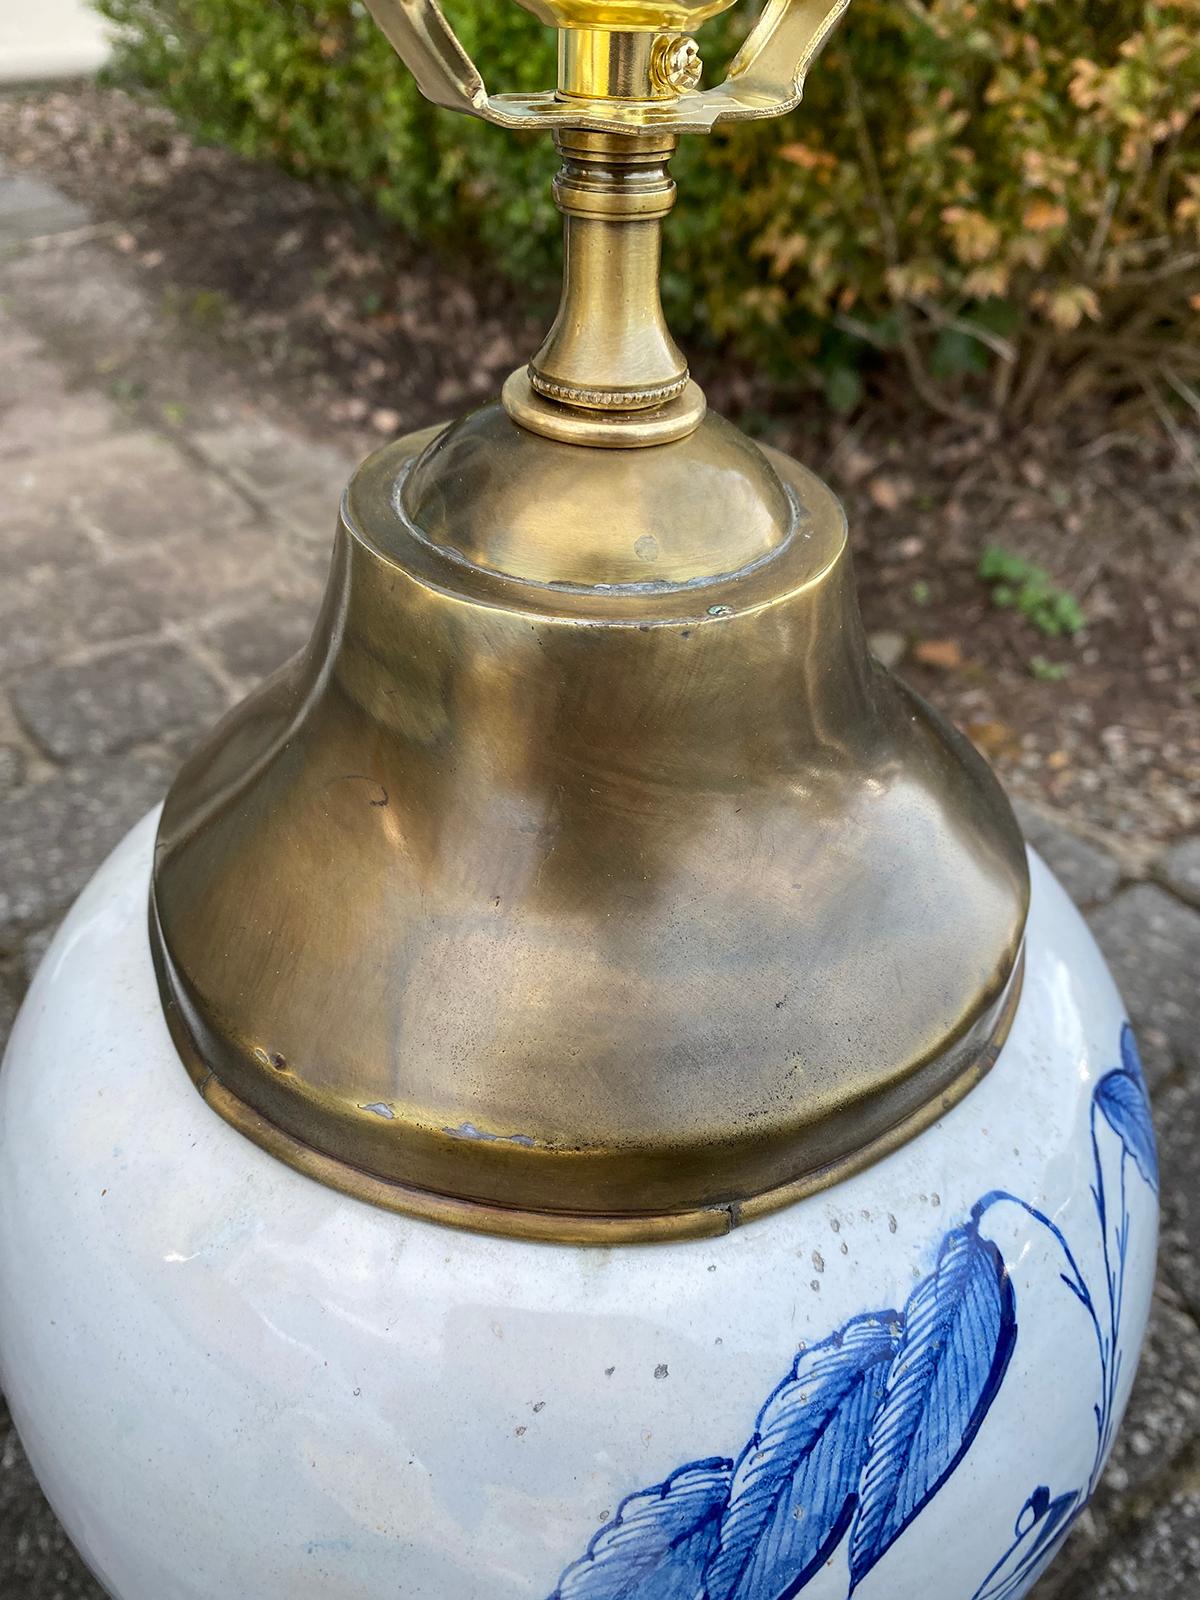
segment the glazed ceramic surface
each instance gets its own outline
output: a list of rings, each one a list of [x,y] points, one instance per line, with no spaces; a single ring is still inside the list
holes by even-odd
[[[374,1600],[394,1594],[422,1600],[834,1600],[1017,1600],[1054,1554],[1095,1484],[1131,1386],[1154,1276],[1157,1169],[1143,1082],[1119,998],[1081,918],[1035,859],[1024,990],[1009,1042],[985,1082],[923,1135],[854,1179],[718,1240],[610,1249],[551,1246],[456,1232],[346,1199],[282,1166],[221,1122],[201,1101],[175,1055],[160,1013],[145,928],[154,817],[136,827],[85,891],[49,950],[18,1021],[0,1083],[0,1372],[32,1463],[71,1535],[116,1600]]]

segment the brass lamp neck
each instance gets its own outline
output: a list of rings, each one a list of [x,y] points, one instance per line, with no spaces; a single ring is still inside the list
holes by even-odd
[[[527,368],[514,373],[504,388],[504,404],[514,420],[532,431],[568,442],[606,446],[652,445],[685,437],[700,423],[706,409],[703,393],[689,377],[687,362],[668,329],[662,307],[659,282],[662,222],[674,204],[676,187],[666,165],[678,142],[673,133],[625,135],[566,129],[555,136],[564,162],[552,185],[555,201],[564,218],[563,288],[558,313],[549,334]]]

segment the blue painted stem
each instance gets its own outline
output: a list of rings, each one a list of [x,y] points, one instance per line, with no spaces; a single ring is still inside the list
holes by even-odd
[[[1103,1459],[1104,1439],[1109,1411],[1110,1364],[1108,1347],[1094,1302],[1072,1251],[1061,1229],[1043,1212],[1028,1202],[1006,1190],[993,1190],[983,1197],[972,1210],[972,1216],[978,1223],[992,1206],[1001,1202],[1012,1203],[1024,1211],[1048,1231],[1058,1244],[1068,1264],[1072,1277],[1062,1279],[1087,1311],[1095,1334],[1101,1370],[1101,1391],[1104,1398],[1104,1409],[1096,1408],[1098,1459]],[[1093,1144],[1097,1165],[1097,1179],[1101,1192],[1096,1204],[1103,1217],[1103,1182],[1095,1133],[1093,1108]],[[1105,1246],[1106,1273],[1109,1252]],[[1112,1287],[1110,1278],[1109,1283],[1111,1300]]]
[[[1104,1426],[1089,1484],[1089,1495],[1098,1481],[1104,1460],[1111,1445],[1115,1427],[1116,1399],[1122,1363],[1119,1341],[1123,1312],[1127,1257],[1131,1223],[1127,1197],[1127,1172],[1128,1152],[1122,1142],[1120,1162],[1120,1207],[1121,1219],[1116,1238],[1117,1262],[1109,1281],[1110,1299],[1110,1321],[1113,1358],[1109,1367],[1104,1393]],[[1107,1245],[1107,1219],[1102,1211],[1101,1219]],[[1107,1247],[1105,1251],[1106,1266],[1109,1259]],[[1103,1194],[1102,1175],[1098,1181]]]
[[[1098,1337],[1102,1338],[1099,1321],[1090,1292],[1063,1232],[1049,1217],[1035,1206],[1006,1190],[992,1190],[972,1207],[971,1217],[978,1223],[992,1206],[1001,1202],[1009,1202],[1023,1210],[1048,1231],[1060,1247],[1072,1274],[1072,1279],[1063,1279],[1087,1310]]]

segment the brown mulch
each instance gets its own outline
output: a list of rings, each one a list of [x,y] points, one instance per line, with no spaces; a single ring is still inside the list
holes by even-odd
[[[841,492],[851,518],[866,625],[909,680],[967,730],[1016,791],[1071,810],[1078,821],[1127,840],[1132,858],[1200,822],[1200,483],[1196,466],[1148,420],[1116,428],[1102,405],[1075,413],[1060,425],[990,441],[931,415],[897,385],[886,386],[850,421],[829,418],[819,398],[773,400],[753,374],[700,353],[696,372],[721,410],[744,420],[773,415],[762,434],[806,459]],[[44,176],[90,206],[97,239],[133,262],[176,329],[179,345],[216,353],[250,387],[319,435],[365,450],[385,436],[479,405],[535,346],[550,307],[518,307],[516,293],[470,263],[442,261],[352,200],[299,183],[274,169],[192,141],[169,115],[116,90],[85,88],[0,98],[0,159]],[[1027,619],[994,607],[976,569],[989,543],[1038,562],[1083,604],[1088,627],[1073,640],[1046,639]]]

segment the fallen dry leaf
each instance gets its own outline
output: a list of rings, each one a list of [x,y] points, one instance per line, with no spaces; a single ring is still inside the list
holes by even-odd
[[[1060,204],[1043,198],[1036,198],[1027,205],[1023,218],[1023,225],[1032,232],[1042,232],[1065,226],[1069,219],[1067,209]]]
[[[846,483],[856,483],[876,469],[878,461],[874,455],[860,448],[852,447],[841,452],[839,460],[840,476]]]
[[[1020,753],[1020,740],[1014,729],[999,720],[968,721],[965,727],[967,737],[986,758],[1014,757]]]
[[[948,671],[960,668],[963,664],[962,649],[955,639],[927,639],[919,642],[914,646],[912,654],[917,661],[925,665]]]
[[[911,499],[914,491],[912,481],[903,476],[876,476],[869,485],[868,492],[873,503],[884,511],[894,512]]]

